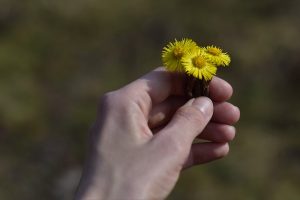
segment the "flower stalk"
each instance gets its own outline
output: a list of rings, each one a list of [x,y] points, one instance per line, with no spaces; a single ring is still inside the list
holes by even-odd
[[[186,75],[186,80],[187,78],[186,84],[187,82],[186,91],[186,95],[191,98],[195,98],[197,97],[204,96],[209,97],[209,85],[210,81],[211,80],[207,81],[204,79],[198,79],[192,76]]]

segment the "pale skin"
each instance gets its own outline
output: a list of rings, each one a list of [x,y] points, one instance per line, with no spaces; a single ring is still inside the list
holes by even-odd
[[[213,78],[210,84],[210,96],[187,99],[184,90],[185,80],[182,74],[166,72],[163,68],[158,68],[120,89],[106,94],[101,98],[98,109],[97,119],[90,133],[87,158],[75,199],[80,200],[127,200],[165,199],[173,189],[182,171],[187,168],[212,161],[226,156],[229,151],[229,142],[235,137],[235,129],[233,125],[237,122],[241,114],[237,107],[227,102],[233,94],[232,87],[225,81],[217,77]],[[198,137],[208,142],[193,144],[194,139]]]

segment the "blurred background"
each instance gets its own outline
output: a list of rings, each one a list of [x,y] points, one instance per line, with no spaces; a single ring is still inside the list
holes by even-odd
[[[166,1],[134,0],[121,1],[109,0],[0,0],[0,200],[29,199],[57,200],[71,199],[79,179],[85,151],[88,130],[94,119],[98,99],[103,93],[117,88],[137,78],[143,74],[161,65],[161,50],[164,45],[175,38],[190,37],[201,45],[219,45],[232,55],[232,63],[230,67],[219,70],[218,75],[232,84],[236,92],[230,101],[241,108],[241,119],[237,126],[237,137],[231,144],[231,153],[224,159],[185,171],[169,199],[223,199],[227,200],[237,199],[250,200],[254,199],[295,200],[300,198],[300,81],[300,1],[260,0],[247,1],[233,0],[220,1],[216,0],[203,1],[181,0]]]

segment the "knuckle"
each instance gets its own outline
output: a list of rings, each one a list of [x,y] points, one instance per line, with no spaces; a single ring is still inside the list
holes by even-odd
[[[106,93],[100,98],[99,103],[101,105],[109,106],[111,105],[115,106],[120,104],[126,100],[127,99],[126,96],[127,96],[126,93],[122,92],[122,90],[113,90],[115,91],[111,91]]]
[[[182,141],[179,140],[174,138],[170,138],[170,142],[169,142],[171,149],[173,153],[178,155],[184,153],[185,151],[185,146],[182,142]]]
[[[133,102],[130,97],[130,95],[126,90],[122,89],[119,89],[117,90],[105,93],[99,100],[98,107],[98,113],[103,114],[103,112],[107,114],[109,113],[120,114],[128,114],[132,113],[133,103],[132,105]]]
[[[116,108],[116,106],[120,104],[120,95],[118,91],[112,91],[104,94],[99,98],[98,103],[98,111],[110,109],[109,110]]]
[[[98,103],[99,107],[106,106],[108,106],[113,99],[114,94],[113,90],[112,92],[108,92],[104,94],[99,98],[99,102]]]

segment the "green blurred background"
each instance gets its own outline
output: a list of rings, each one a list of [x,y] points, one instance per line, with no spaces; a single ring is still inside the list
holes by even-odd
[[[241,107],[241,120],[237,126],[237,137],[231,144],[231,153],[225,159],[185,171],[169,199],[238,199],[249,200],[256,199],[295,200],[300,198],[300,94],[299,90],[300,82],[300,1],[261,0],[247,1],[233,0],[219,1],[215,0],[205,1],[179,0],[168,1],[134,0],[119,1],[115,0],[0,0],[0,200],[71,199],[79,179],[84,156],[88,129],[95,118],[95,114],[98,97],[106,91],[113,90],[133,80],[161,64],[160,55],[163,45],[175,38],[190,37],[202,45],[214,44],[222,47],[233,56],[231,67],[220,70],[218,75],[231,83],[236,91],[231,101]]]

